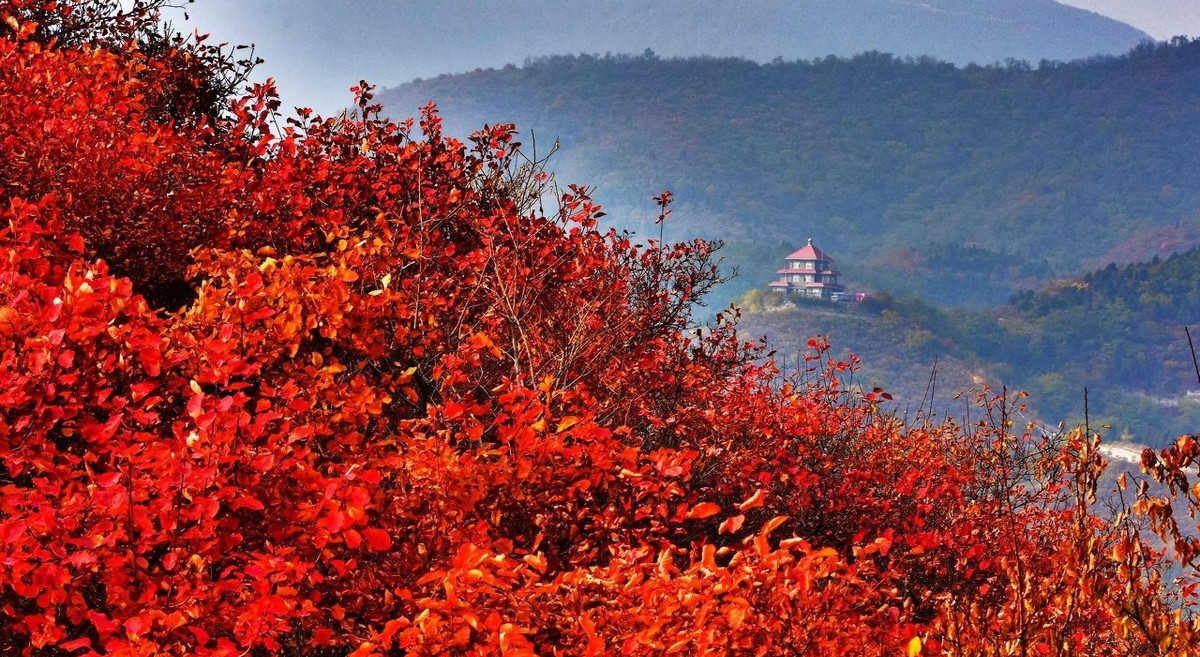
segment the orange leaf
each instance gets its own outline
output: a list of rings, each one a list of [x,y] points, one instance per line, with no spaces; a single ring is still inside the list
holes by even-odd
[[[437,570],[426,574],[417,581],[416,585],[421,586],[442,578],[446,575],[445,571]]]
[[[741,529],[746,517],[740,513],[739,515],[731,517],[724,521],[719,528],[719,533],[734,533]]]
[[[713,516],[721,511],[720,507],[713,503],[706,502],[698,504],[687,513],[687,518],[692,519],[701,519]]]
[[[757,508],[763,506],[765,498],[765,493],[764,489],[758,489],[756,492],[744,501],[737,505],[737,508],[741,511],[745,511],[753,508]]]
[[[789,518],[786,516],[780,515],[773,518],[766,523],[765,523],[760,532],[762,536],[767,536]]]

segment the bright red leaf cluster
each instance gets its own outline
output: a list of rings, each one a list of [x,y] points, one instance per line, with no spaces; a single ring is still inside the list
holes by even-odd
[[[697,330],[688,310],[718,280],[711,244],[641,245],[625,235],[595,229],[599,208],[580,187],[558,195],[556,213],[540,211],[550,180],[513,140],[512,125],[485,127],[466,145],[443,135],[432,107],[415,123],[380,120],[365,82],[358,90],[360,116],[323,119],[304,111],[286,121],[268,84],[234,100],[221,91],[245,72],[218,50],[158,33],[153,3],[0,1],[0,576],[0,653],[35,655],[822,655],[1080,655],[1190,654],[1197,644],[1196,624],[1161,581],[1162,559],[1135,532],[1129,517],[1106,521],[1090,511],[1101,464],[1094,439],[1077,432],[1063,443],[1009,435],[1009,400],[983,397],[979,424],[907,426],[843,383],[854,365],[828,362],[818,341],[805,371],[787,381],[756,347],[740,343],[728,317]]]

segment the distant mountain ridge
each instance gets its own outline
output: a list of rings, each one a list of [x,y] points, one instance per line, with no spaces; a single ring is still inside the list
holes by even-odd
[[[676,191],[677,211],[667,229],[668,238],[703,236],[731,239],[730,260],[743,267],[742,289],[768,283],[779,258],[811,236],[837,257],[847,283],[946,303],[985,306],[1054,276],[1171,253],[1200,243],[1200,132],[1200,40],[1143,46],[1127,55],[1062,64],[957,67],[931,60],[903,60],[883,54],[762,65],[735,59],[668,60],[653,56],[551,57],[515,67],[438,78],[382,91],[378,97],[394,115],[408,115],[431,98],[438,102],[451,130],[464,134],[486,122],[510,121],[537,135],[540,147],[560,138],[564,148],[552,166],[564,181],[598,185],[598,198],[621,225],[645,230],[654,216],[649,198],[664,188]]]
[[[1124,23],[1050,0],[766,0],[654,0],[516,0],[493,6],[465,0],[446,0],[435,5],[419,0],[420,14],[407,13],[409,25],[420,15],[421,22],[460,26],[461,32],[472,37],[455,42],[464,68],[523,61],[526,57],[575,53],[640,52],[649,47],[663,56],[740,56],[764,63],[780,56],[787,59],[851,55],[875,49],[900,55],[929,56],[958,63],[990,63],[1013,58],[1036,62],[1042,59],[1066,60],[1125,52],[1150,36]],[[431,37],[429,33],[406,35],[417,44]]]

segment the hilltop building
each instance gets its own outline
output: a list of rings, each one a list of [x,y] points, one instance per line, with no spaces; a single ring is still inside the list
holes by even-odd
[[[785,257],[785,266],[777,271],[781,278],[769,284],[770,288],[790,294],[796,294],[808,298],[840,301],[845,294],[845,287],[838,283],[838,272],[835,268],[833,260],[825,253],[813,245],[813,240],[809,238],[806,245]]]

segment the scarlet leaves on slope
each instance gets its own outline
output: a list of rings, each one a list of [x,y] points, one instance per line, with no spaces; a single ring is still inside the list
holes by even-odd
[[[1159,588],[1108,548],[1133,542],[1101,525],[1084,504],[1098,465],[1089,439],[1015,459],[1021,445],[1003,425],[906,427],[842,385],[848,365],[824,362],[824,345],[814,341],[813,380],[784,382],[756,348],[739,342],[730,317],[697,331],[688,310],[717,280],[710,244],[640,247],[631,236],[595,230],[599,208],[582,187],[560,194],[557,215],[534,211],[548,179],[523,160],[511,126],[486,127],[467,145],[441,135],[438,115],[427,107],[417,126],[379,120],[365,82],[358,90],[361,117],[324,120],[303,112],[280,127],[270,86],[254,88],[222,117],[148,110],[176,80],[171,58],[137,43],[48,44],[11,3],[0,6],[18,25],[2,39],[0,341],[0,649],[42,655],[61,650],[109,655],[374,654],[897,654],[913,645],[931,654],[1132,654],[1156,650],[1162,636],[1188,646],[1187,621],[1171,618]],[[1126,602],[1154,610],[1155,634],[1139,627]],[[49,103],[32,108],[20,95],[44,87]]]

